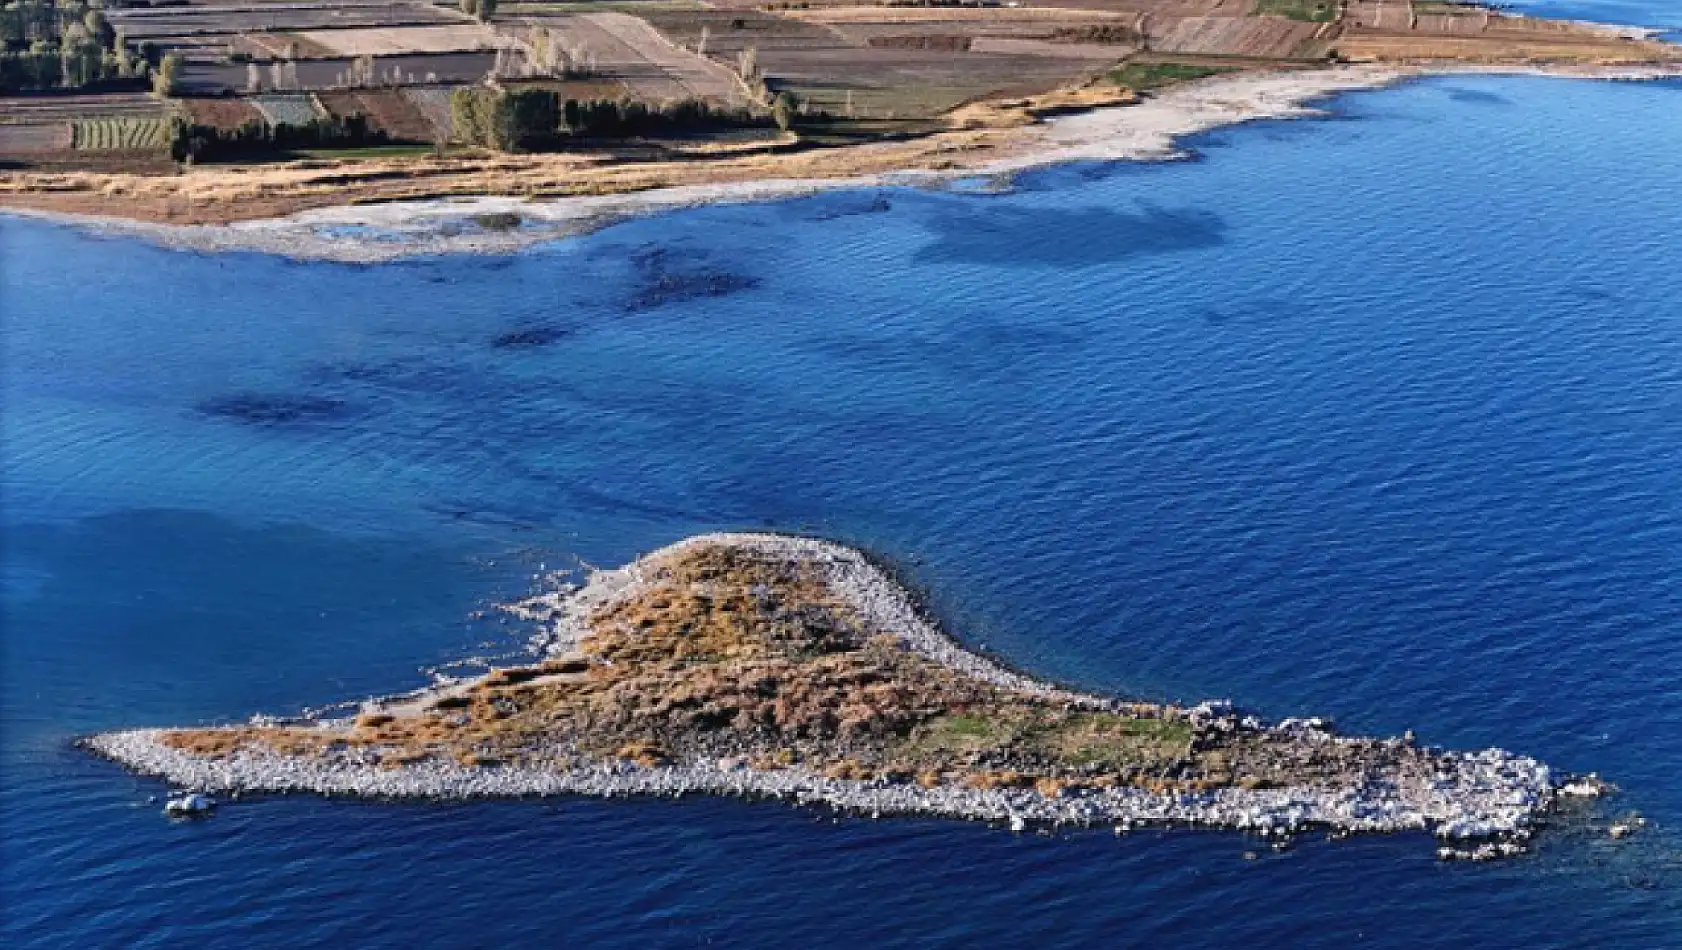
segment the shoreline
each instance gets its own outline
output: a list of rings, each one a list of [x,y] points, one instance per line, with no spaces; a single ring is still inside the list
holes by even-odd
[[[1006,178],[1028,170],[1081,161],[1168,161],[1184,157],[1179,140],[1204,132],[1258,120],[1304,118],[1326,114],[1315,104],[1329,97],[1387,87],[1403,81],[1455,75],[1523,75],[1598,80],[1675,78],[1682,72],[1672,68],[1547,69],[1446,63],[1426,65],[1351,65],[1322,70],[1249,73],[1190,82],[1164,90],[1134,105],[1101,107],[1009,131],[1004,149],[933,151],[948,167],[899,167],[826,177],[761,177],[680,184],[605,194],[536,198],[501,195],[433,198],[319,207],[282,216],[218,224],[177,224],[31,208],[0,202],[0,214],[45,220],[102,235],[140,238],[168,248],[208,253],[253,252],[304,260],[367,264],[419,257],[462,254],[505,254],[598,230],[629,219],[705,205],[749,203],[802,197],[829,191],[883,187],[938,187],[967,179]],[[489,231],[473,223],[476,215],[519,214],[520,226],[508,231]],[[870,146],[854,146],[826,156],[843,168],[862,155],[868,164]]]
[[[1548,765],[1494,748],[1467,753],[1415,749],[1408,738],[1382,741],[1338,735],[1318,719],[1287,719],[1269,726],[1217,700],[1188,708],[1163,707],[1163,715],[1185,719],[1201,738],[1251,733],[1323,757],[1371,755],[1373,748],[1416,766],[1365,766],[1334,781],[1264,787],[1228,786],[1190,790],[1108,785],[1075,790],[912,782],[831,774],[806,764],[761,768],[744,755],[702,755],[652,763],[590,754],[561,741],[531,761],[485,767],[434,757],[394,765],[377,750],[338,743],[317,754],[303,755],[243,744],[218,757],[165,742],[171,730],[141,729],[99,734],[78,743],[137,772],[201,793],[308,793],[380,799],[454,800],[541,797],[560,795],[680,797],[700,793],[783,800],[870,815],[920,815],[1005,823],[1019,831],[1028,824],[1077,827],[1181,825],[1283,835],[1319,828],[1337,834],[1424,831],[1445,839],[1445,857],[1497,857],[1517,853],[1555,803],[1555,778]],[[590,633],[586,621],[647,594],[664,565],[693,552],[727,548],[810,567],[858,622],[860,638],[888,638],[949,672],[1068,709],[1099,711],[1128,708],[1123,700],[1082,693],[1028,676],[966,649],[925,614],[911,593],[858,550],[818,539],[775,534],[725,533],[691,537],[650,553],[623,567],[595,573],[583,587],[542,593],[503,609],[548,631],[533,647],[550,658],[576,657]],[[452,683],[365,704],[360,715],[406,715],[434,700],[461,697],[462,684]],[[347,720],[321,720],[316,730],[345,730]]]

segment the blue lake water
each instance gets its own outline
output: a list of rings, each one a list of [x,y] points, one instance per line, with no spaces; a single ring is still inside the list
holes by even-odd
[[[1036,171],[1005,196],[877,190],[662,215],[506,258],[443,258],[369,267],[177,252],[33,222],[0,218],[4,586],[0,771],[0,939],[9,947],[827,946],[1682,947],[1682,113],[1682,85],[1463,77],[1343,98],[1331,120],[1256,124],[1195,138],[1196,161]],[[614,563],[701,529],[762,527],[809,531],[870,547],[905,564],[958,634],[1044,676],[1149,698],[1226,696],[1269,715],[1329,714],[1351,731],[1401,732],[1455,747],[1502,746],[1612,777],[1652,825],[1627,843],[1562,827],[1526,858],[1488,866],[1442,865],[1419,835],[1314,843],[1247,862],[1247,839],[1224,833],[1023,835],[936,820],[876,822],[725,800],[375,805],[301,798],[234,803],[202,823],[170,824],[149,799],[164,789],[71,749],[73,735],[120,726],[224,721],[412,687],[437,663],[517,647],[521,630],[470,618],[478,607],[526,591],[541,567]]]
[[[1682,4],[1675,0],[1511,0],[1499,6],[1512,12],[1534,16],[1577,20],[1627,26],[1638,26],[1663,31],[1661,35],[1672,40],[1682,35]]]

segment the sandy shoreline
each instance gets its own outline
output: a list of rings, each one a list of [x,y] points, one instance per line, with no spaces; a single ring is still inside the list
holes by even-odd
[[[1,206],[0,213],[53,220],[104,234],[138,237],[169,247],[202,252],[251,251],[295,258],[363,263],[454,253],[503,253],[600,228],[628,218],[706,204],[759,202],[841,189],[896,186],[929,187],[975,177],[1004,178],[1027,169],[1077,161],[1168,160],[1181,156],[1177,139],[1214,128],[1260,119],[1320,115],[1313,102],[1335,94],[1381,87],[1407,78],[1463,70],[1361,65],[1314,71],[1245,74],[1185,84],[1131,106],[1102,108],[1022,129],[1002,158],[993,153],[957,153],[946,169],[917,168],[837,177],[774,178],[676,186],[624,193],[531,200],[507,195],[323,207],[281,217],[213,225],[180,225]],[[519,230],[490,232],[473,224],[476,215],[515,212],[523,221]]]
[[[966,179],[1001,179],[1035,168],[1080,161],[1164,161],[1185,156],[1178,140],[1209,130],[1257,120],[1302,118],[1326,114],[1315,103],[1343,93],[1381,88],[1404,80],[1457,75],[1526,75],[1576,79],[1642,80],[1682,76],[1682,67],[1546,69],[1532,66],[1498,66],[1445,63],[1426,65],[1348,65],[1323,70],[1250,73],[1208,79],[1172,87],[1135,105],[1104,107],[1012,131],[1007,147],[985,152],[941,151],[943,168],[914,167],[832,177],[769,177],[660,187],[619,193],[535,199],[498,195],[411,200],[315,208],[280,217],[216,224],[182,225],[0,205],[0,214],[46,219],[103,234],[137,237],[176,249],[204,252],[249,251],[306,260],[371,263],[414,257],[468,253],[506,253],[594,230],[635,217],[710,204],[763,202],[843,189],[879,187],[938,187]],[[477,216],[511,212],[520,216],[521,227],[508,231],[490,231],[474,223]],[[835,154],[836,163],[846,165],[851,151],[873,146],[857,146]]]
[[[1316,827],[1340,833],[1426,832],[1471,845],[1450,845],[1444,857],[1496,857],[1518,852],[1555,800],[1554,775],[1543,762],[1495,749],[1467,752],[1431,751],[1433,765],[1426,773],[1356,773],[1322,784],[1254,788],[1231,786],[1195,792],[1167,792],[1118,785],[1053,795],[1027,788],[934,785],[832,776],[801,766],[763,770],[736,756],[703,757],[651,765],[591,756],[564,742],[552,744],[528,762],[486,768],[434,758],[393,767],[375,751],[338,745],[316,756],[283,755],[254,746],[218,758],[189,752],[165,742],[167,730],[141,729],[101,734],[82,741],[85,747],[143,774],[160,777],[180,787],[206,793],[306,793],[384,799],[470,799],[568,795],[673,797],[701,792],[822,805],[868,816],[925,815],[1024,825],[1113,826],[1119,831],[1142,825],[1189,825],[1288,835]],[[764,534],[721,534],[688,538],[615,570],[596,572],[582,588],[562,589],[509,606],[510,613],[543,626],[548,634],[533,645],[553,656],[576,651],[587,615],[644,593],[661,559],[706,545],[731,545],[816,566],[858,617],[867,633],[896,637],[911,650],[962,674],[1013,689],[1027,689],[1056,702],[1104,709],[1122,701],[1075,692],[1027,676],[965,649],[924,615],[908,592],[861,552],[819,539]],[[1371,741],[1337,735],[1318,720],[1288,720],[1269,726],[1213,701],[1185,711],[1198,728],[1215,732],[1262,729],[1329,753],[1343,744]],[[417,699],[413,694],[365,705],[363,713],[390,712]],[[319,729],[343,728],[344,722],[323,720]]]

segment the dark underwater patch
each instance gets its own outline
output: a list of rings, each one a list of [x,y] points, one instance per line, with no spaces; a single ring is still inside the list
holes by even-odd
[[[636,312],[691,300],[722,297],[757,288],[761,282],[758,278],[707,265],[705,257],[694,252],[677,252],[661,247],[651,247],[633,254],[630,259],[638,274],[638,285],[625,301],[624,308],[627,312]]]
[[[1475,89],[1460,87],[1447,87],[1446,92],[1447,96],[1454,101],[1464,103],[1488,105],[1512,105],[1511,101],[1497,94]]]
[[[201,414],[259,427],[275,427],[310,424],[335,421],[349,414],[348,404],[341,400],[308,396],[241,393],[204,401],[196,407]]]
[[[495,349],[504,350],[514,350],[537,349],[556,343],[572,334],[570,329],[551,326],[533,326],[508,331],[493,338],[490,345]]]
[[[757,287],[760,282],[757,278],[726,272],[664,273],[645,283],[641,289],[630,297],[626,304],[627,311],[646,310],[672,303],[698,299],[723,297]]]
[[[844,199],[827,201],[825,208],[808,219],[812,221],[826,221],[855,216],[884,213],[892,210],[893,205],[886,195],[878,194],[864,200],[850,196]]]
[[[1143,207],[1136,211],[1094,208],[1068,210],[989,207],[979,211],[964,210],[935,219],[936,240],[916,253],[918,262],[958,262],[1006,266],[1083,267],[1142,256],[1215,247],[1225,243],[1226,221],[1221,215],[1204,209]]]

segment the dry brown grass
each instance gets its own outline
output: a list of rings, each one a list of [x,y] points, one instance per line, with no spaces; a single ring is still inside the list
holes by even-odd
[[[1468,36],[1354,31],[1334,41],[1339,54],[1356,61],[1451,61],[1481,64],[1519,64],[1528,63],[1590,67],[1682,63],[1682,48],[1666,44],[1610,39],[1601,34],[1530,34]]]
[[[498,35],[491,27],[477,22],[434,26],[340,29],[299,32],[293,35],[339,56],[384,56],[402,54],[491,50],[513,44],[512,40]]]
[[[1089,789],[1135,787],[1159,794],[1199,792],[1234,784],[1247,788],[1343,781],[1378,762],[1421,753],[1374,740],[1325,744],[1268,732],[1210,733],[1197,737],[1181,709],[1144,703],[1080,706],[977,681],[909,651],[894,636],[869,636],[811,566],[733,544],[696,545],[643,564],[639,587],[585,619],[590,632],[581,654],[500,670],[428,698],[365,711],[352,722],[332,727],[250,726],[169,731],[162,741],[191,754],[214,757],[264,749],[284,756],[311,757],[351,748],[386,770],[428,760],[480,767],[504,764],[539,765],[578,755],[651,767],[727,757],[755,769],[804,768],[836,780],[878,780],[987,789],[1033,789],[1050,799]]]
[[[312,208],[361,203],[479,195],[511,195],[535,198],[628,193],[664,187],[793,178],[853,177],[909,168],[950,167],[967,159],[976,163],[994,158],[1013,141],[1007,129],[1031,123],[1032,117],[1019,109],[992,109],[992,123],[908,141],[789,153],[769,152],[763,143],[718,143],[673,148],[671,161],[621,161],[612,153],[400,158],[351,161],[308,161],[249,166],[205,166],[180,174],[156,175],[88,171],[50,172],[23,171],[0,174],[0,205],[180,224],[217,224],[276,217]],[[119,188],[124,200],[110,201],[107,188]]]
[[[654,576],[638,594],[609,605],[589,618],[590,634],[580,655],[528,666],[502,668],[426,701],[364,712],[345,728],[247,727],[170,731],[164,742],[197,755],[223,756],[263,747],[286,756],[315,756],[340,746],[373,752],[384,768],[434,758],[469,764],[515,761],[556,744],[649,767],[730,750],[754,768],[773,769],[802,763],[834,779],[958,780],[979,788],[1030,787],[1038,780],[1070,781],[1042,739],[1025,737],[1031,727],[1055,736],[1093,728],[1085,715],[959,675],[903,648],[894,637],[867,637],[851,612],[810,568],[722,544],[691,549],[648,566]],[[974,767],[974,754],[1007,755],[1012,747],[1028,750],[1039,771]],[[930,739],[923,723],[962,722],[976,742]],[[994,721],[1018,724],[1006,730],[972,725]]]

